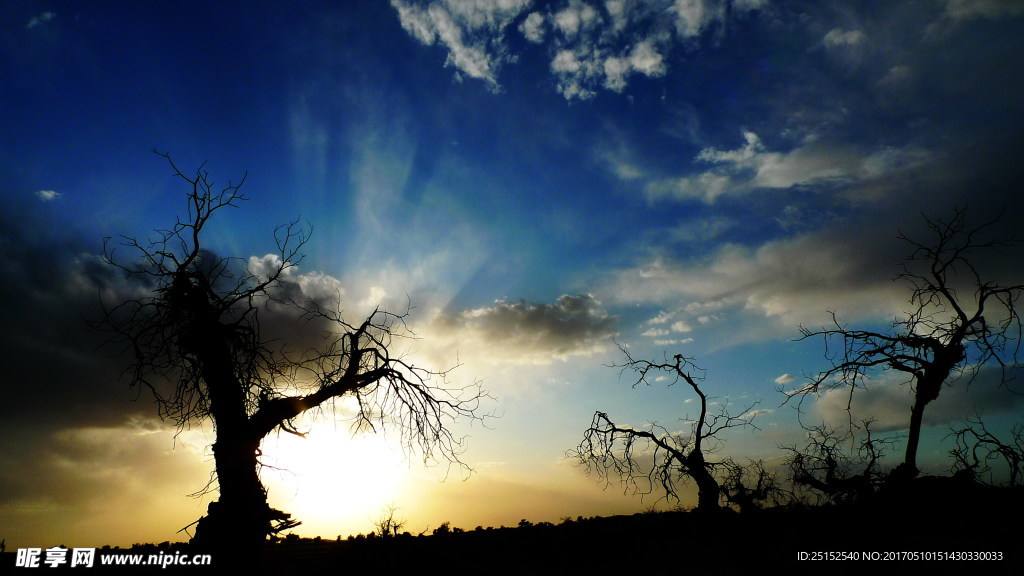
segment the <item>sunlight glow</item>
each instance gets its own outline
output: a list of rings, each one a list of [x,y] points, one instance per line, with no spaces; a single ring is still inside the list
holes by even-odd
[[[294,531],[302,534],[319,535],[367,533],[383,509],[400,500],[404,481],[409,473],[409,465],[400,449],[379,435],[361,434],[353,437],[348,428],[326,422],[314,425],[305,439],[287,433],[264,440],[263,473],[271,504],[290,513],[304,523]]]

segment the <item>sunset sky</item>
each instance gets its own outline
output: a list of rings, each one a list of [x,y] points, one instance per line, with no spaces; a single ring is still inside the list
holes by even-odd
[[[827,366],[820,340],[798,342],[799,327],[828,324],[831,310],[852,326],[881,329],[907,307],[908,291],[894,279],[909,248],[896,235],[924,238],[921,214],[944,219],[960,204],[977,224],[1003,214],[992,235],[1003,238],[1021,229],[1024,151],[1024,3],[1019,0],[826,1],[740,0],[462,0],[367,2],[25,2],[0,2],[0,292],[4,305],[0,418],[0,535],[9,547],[124,545],[182,539],[177,531],[203,514],[211,497],[191,498],[211,478],[210,423],[179,431],[158,419],[153,401],[118,377],[125,360],[111,356],[85,322],[100,316],[99,290],[119,280],[97,260],[105,236],[148,237],[184,212],[187,188],[153,150],[169,153],[186,173],[203,165],[217,184],[240,181],[249,201],[212,223],[206,246],[224,256],[261,257],[274,250],[274,226],[298,219],[314,231],[294,280],[306,290],[339,290],[347,318],[357,321],[376,305],[399,312],[412,302],[410,324],[420,339],[402,344],[412,362],[436,369],[454,366],[452,385],[481,381],[494,400],[480,408],[495,417],[454,426],[467,439],[464,468],[424,467],[419,454],[403,455],[392,434],[351,437],[343,406],[306,425],[306,441],[287,434],[266,440],[263,476],[273,504],[304,521],[297,534],[330,537],[368,531],[389,504],[415,534],[446,521],[463,528],[641,511],[656,503],[604,485],[565,459],[598,409],[622,424],[683,430],[696,405],[686,386],[632,388],[618,343],[638,358],[691,357],[703,369],[705,392],[737,411],[757,402],[756,430],[732,430],[718,455],[778,461],[804,434],[785,395]],[[952,386],[929,408],[920,456],[925,471],[948,473],[948,426],[978,412],[997,428],[1020,418],[1024,400],[983,375],[969,387]],[[881,375],[855,401],[880,432],[901,432],[909,415],[910,388]],[[1014,244],[980,261],[985,276],[1001,283],[1024,283],[1024,249]],[[845,396],[832,394],[804,405],[806,419],[843,421]]]

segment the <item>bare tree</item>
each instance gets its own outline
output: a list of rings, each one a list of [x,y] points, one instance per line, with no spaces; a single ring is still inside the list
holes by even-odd
[[[865,421],[842,432],[826,426],[807,427],[807,444],[801,447],[791,446],[785,448],[790,454],[786,461],[790,469],[794,492],[803,496],[809,491],[819,501],[843,505],[861,501],[873,494],[885,478],[882,462],[887,448],[895,439],[891,437],[880,438],[871,433],[871,421]]]
[[[296,428],[296,417],[343,397],[353,398],[358,407],[355,429],[397,428],[404,447],[420,450],[425,460],[436,457],[460,464],[461,441],[448,427],[456,417],[475,419],[484,394],[478,384],[463,389],[445,386],[446,371],[429,371],[393,354],[395,340],[414,337],[405,324],[408,315],[376,310],[356,325],[342,319],[336,303],[313,302],[289,276],[301,260],[310,233],[293,222],[275,230],[276,252],[259,263],[219,256],[205,247],[204,239],[214,215],[245,200],[240,182],[217,189],[202,166],[191,176],[180,171],[168,155],[159,153],[189,187],[187,216],[146,242],[130,237],[105,242],[103,260],[121,270],[135,286],[135,292],[115,305],[104,307],[104,316],[97,326],[113,333],[111,340],[134,359],[125,374],[132,386],[148,390],[156,401],[160,416],[182,428],[203,420],[212,421],[217,439],[212,447],[219,498],[197,527],[193,542],[244,553],[256,550],[271,535],[296,524],[286,513],[270,508],[259,474],[260,442],[275,430],[302,435]],[[298,346],[276,338],[266,326],[287,323],[291,335],[301,334]],[[123,258],[117,249],[128,250]]]
[[[801,339],[823,337],[832,367],[822,371],[801,393],[816,394],[821,388],[850,387],[850,391],[862,386],[875,370],[894,370],[905,374],[913,389],[913,399],[904,461],[894,472],[898,477],[911,478],[918,474],[917,455],[925,407],[938,397],[942,386],[953,376],[964,375],[972,381],[983,365],[994,364],[1000,368],[1003,382],[1007,379],[1007,366],[1015,362],[1020,347],[1021,325],[1017,302],[1024,288],[1021,284],[1004,286],[983,278],[976,265],[980,252],[995,250],[1008,242],[981,238],[993,222],[974,227],[967,226],[964,209],[958,208],[948,221],[924,219],[933,237],[928,241],[916,241],[900,233],[900,238],[911,245],[912,251],[897,279],[905,281],[910,289],[910,309],[903,318],[894,320],[886,332],[855,330],[843,326],[833,313],[833,327],[811,330],[801,327]]]
[[[605,412],[597,411],[580,444],[569,455],[607,481],[618,478],[626,490],[641,494],[651,494],[659,484],[667,499],[679,501],[681,484],[692,479],[698,488],[698,510],[717,510],[720,506],[721,489],[715,474],[725,464],[706,460],[706,455],[715,451],[721,446],[719,436],[728,429],[751,426],[753,404],[738,415],[730,415],[724,405],[716,414],[709,413],[709,399],[700,386],[703,376],[697,376],[692,372],[701,370],[679,353],[661,363],[633,359],[625,347],[619,346],[627,360],[619,369],[633,371],[639,376],[633,384],[634,388],[641,383],[649,385],[648,376],[654,373],[669,373],[673,379],[669,385],[682,381],[689,385],[700,400],[700,412],[696,420],[685,420],[690,429],[688,433],[676,433],[654,423],[646,429],[617,426]]]
[[[779,505],[786,499],[786,493],[779,481],[777,473],[767,467],[763,460],[750,461],[746,464],[741,464],[733,460],[728,459],[722,462],[722,466],[725,471],[724,477],[721,483],[721,492],[727,502],[735,507],[742,513],[756,512],[766,507]]]
[[[1005,484],[1012,488],[1020,487],[1024,464],[1024,424],[1018,423],[1009,430],[1009,439],[1001,438],[988,429],[980,417],[974,416],[965,425],[951,430],[955,440],[955,446],[950,452],[954,459],[953,471],[955,475],[965,476],[972,480],[980,481],[992,485]],[[999,471],[1004,471],[1007,476],[1004,482],[997,481]]]
[[[389,505],[382,513],[381,517],[374,523],[374,533],[379,537],[385,538],[398,536],[400,532],[405,526],[407,522],[397,517],[397,513],[398,509],[393,505]]]

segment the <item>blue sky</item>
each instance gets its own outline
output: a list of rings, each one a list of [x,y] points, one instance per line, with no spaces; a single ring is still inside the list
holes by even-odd
[[[611,365],[622,362],[616,341],[644,359],[683,352],[706,370],[708,393],[738,408],[759,400],[758,430],[731,435],[724,452],[737,457],[779,457],[778,446],[801,441],[795,413],[780,394],[825,367],[820,342],[794,342],[800,325],[820,326],[833,310],[850,324],[882,326],[905,309],[908,293],[893,279],[907,250],[897,233],[920,234],[923,213],[940,219],[962,204],[979,223],[1002,212],[997,236],[1019,229],[1024,60],[1020,33],[1024,2],[955,0],[914,2],[660,1],[396,1],[267,3],[10,2],[0,7],[0,147],[4,296],[10,306],[3,336],[8,395],[24,400],[4,403],[0,503],[9,542],[40,546],[39,538],[165,541],[206,506],[185,496],[202,487],[209,473],[208,440],[198,428],[173,438],[144,397],[134,400],[82,321],[97,312],[98,254],[105,236],[146,236],[182,212],[186,190],[152,149],[169,153],[185,172],[204,166],[219,184],[246,178],[247,203],[211,229],[210,247],[222,254],[260,257],[273,249],[273,227],[299,218],[314,232],[296,278],[306,290],[341,289],[346,313],[357,316],[379,305],[398,310],[411,300],[418,339],[409,354],[428,365],[451,366],[455,382],[481,380],[495,398],[489,428],[472,427],[465,459],[478,473],[438,483],[439,472],[397,459],[385,482],[368,470],[364,483],[391,486],[366,502],[306,506],[315,474],[351,475],[362,469],[359,443],[339,434],[337,468],[309,471],[302,462],[287,461],[288,473],[266,472],[272,497],[307,522],[299,532],[328,535],[369,530],[372,516],[392,502],[416,524],[482,525],[639,510],[650,504],[609,491],[562,460],[599,408],[623,423],[676,425],[688,413],[684,388],[632,389]],[[968,391],[949,389],[931,409],[930,453],[939,471],[948,467],[941,441],[951,423],[977,409],[995,419],[1019,414],[1020,402],[1006,391],[980,382]],[[898,433],[909,391],[883,379],[864,395],[865,408]],[[1019,246],[984,261],[986,273],[1002,283],[1022,282]],[[138,524],[108,510],[110,501],[168,521]],[[817,419],[841,413],[833,397],[808,407]]]

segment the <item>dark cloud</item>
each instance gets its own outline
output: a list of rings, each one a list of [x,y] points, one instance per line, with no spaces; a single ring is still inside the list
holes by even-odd
[[[951,378],[944,386],[938,398],[925,408],[924,427],[946,427],[978,415],[992,418],[1018,414],[1024,407],[1024,397],[1018,384],[1024,375],[1024,368],[1011,369],[1005,374],[1009,382],[1004,382],[1001,370],[993,365],[981,368],[973,382],[969,377]],[[853,391],[852,402],[849,388],[839,388],[823,393],[813,404],[813,413],[816,418],[832,427],[839,428],[847,424],[852,416],[855,422],[867,418],[872,419],[872,429],[881,432],[905,431],[908,427],[913,395],[912,388],[903,376],[882,373],[864,387]]]
[[[119,381],[117,365],[100,349],[107,336],[89,328],[88,321],[101,317],[100,290],[117,281],[113,269],[100,267],[94,256],[89,256],[90,242],[55,229],[45,221],[45,215],[29,211],[22,212],[19,220],[4,216],[0,236],[0,257],[3,281],[0,285],[0,296],[6,304],[3,329],[0,333],[0,353],[5,367],[4,388],[16,401],[4,402],[0,410],[0,418],[9,423],[69,422],[90,423],[109,422],[141,408],[131,403],[128,389]]]
[[[88,321],[101,318],[100,295],[123,294],[131,290],[111,267],[103,265],[94,252],[100,245],[48,224],[45,213],[26,210],[0,215],[0,297],[5,303],[3,328],[0,332],[0,360],[6,368],[1,382],[5,400],[0,405],[4,433],[0,438],[0,515],[11,522],[7,535],[8,546],[132,544],[124,539],[126,529],[152,541],[174,539],[174,530],[153,531],[148,518],[171,515],[179,528],[191,521],[179,502],[189,493],[201,489],[209,467],[196,455],[204,446],[174,452],[173,429],[159,421],[150,398],[130,389],[120,375],[125,359],[112,356],[113,350],[103,347],[108,335],[90,328]],[[136,520],[115,519],[119,509],[133,509]],[[187,474],[192,483],[182,482]]]
[[[592,295],[562,295],[552,304],[498,301],[493,306],[444,314],[437,320],[442,336],[455,341],[460,349],[467,345],[484,360],[503,362],[546,363],[554,359],[564,359],[569,356],[590,354],[605,349],[615,332],[616,318],[608,313]]]
[[[8,546],[49,546],[59,544],[84,546],[117,545],[125,546],[137,541],[176,540],[175,531],[195,520],[204,505],[202,501],[188,498],[188,494],[202,490],[212,467],[203,455],[206,440],[200,435],[198,443],[185,442],[183,436],[173,439],[173,432],[155,418],[129,418],[116,424],[101,426],[54,426],[42,430],[11,429],[0,440],[0,514],[10,523],[5,527]]]

